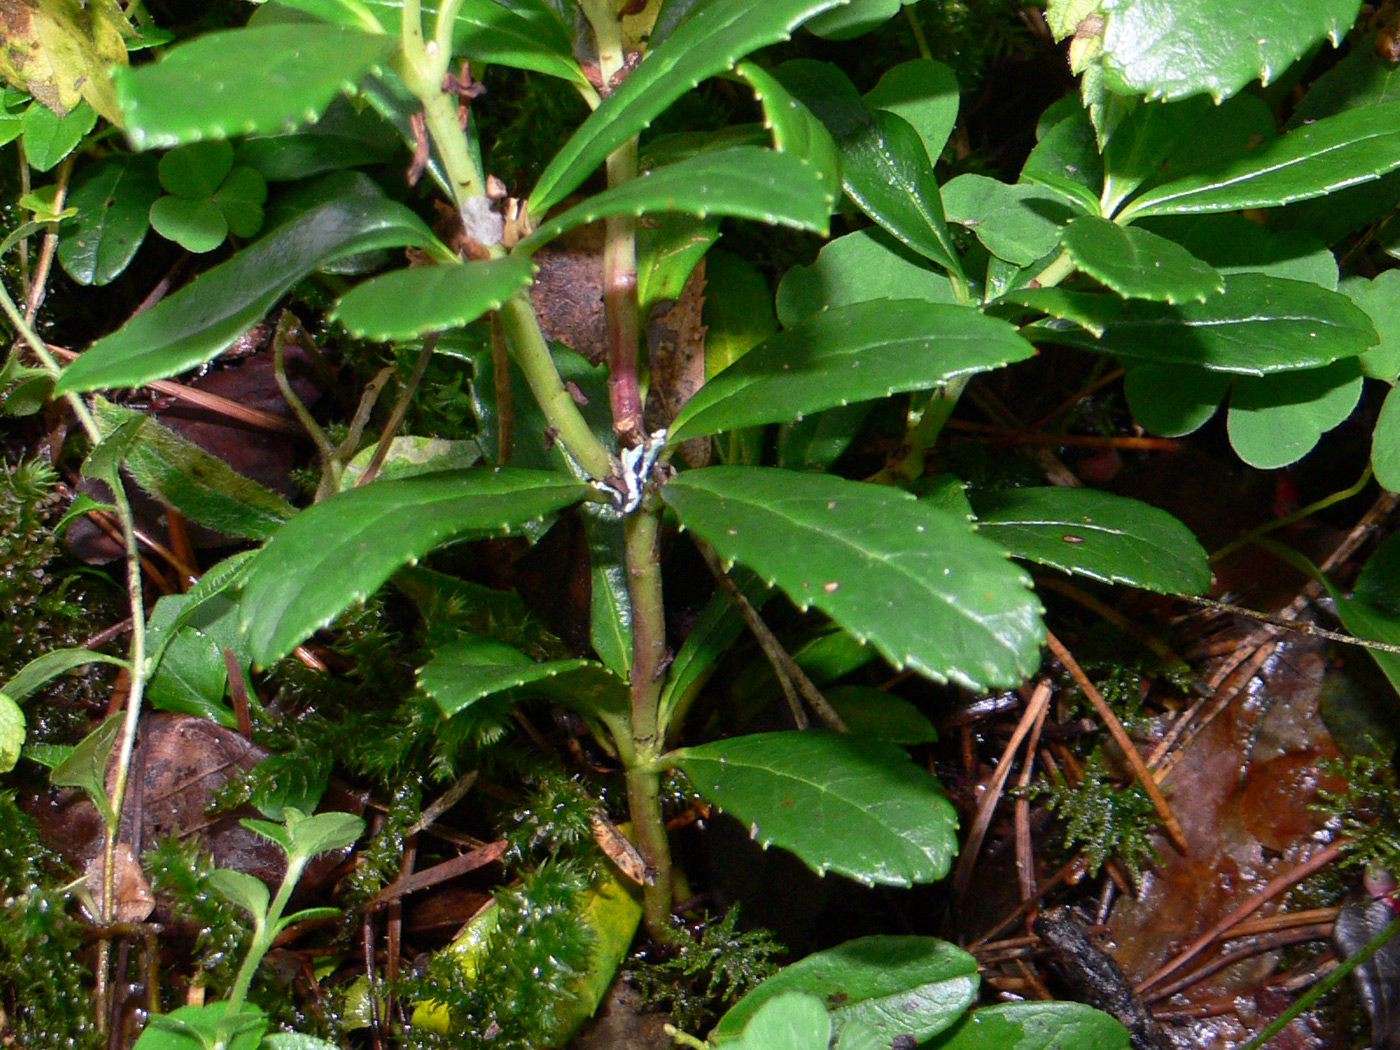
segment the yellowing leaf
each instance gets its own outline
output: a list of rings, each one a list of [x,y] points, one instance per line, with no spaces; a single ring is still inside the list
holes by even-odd
[[[4,37],[0,55],[0,77],[26,91],[62,117],[84,98],[99,114],[114,124],[121,125],[121,115],[108,73],[110,65],[128,63],[124,39],[132,30],[116,0],[15,0],[0,8],[0,37]]]

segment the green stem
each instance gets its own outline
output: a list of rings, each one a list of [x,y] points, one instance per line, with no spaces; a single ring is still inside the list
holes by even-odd
[[[1359,479],[1351,486],[1322,498],[1285,516],[1266,523],[1242,534],[1234,540],[1210,555],[1210,561],[1214,563],[1226,557],[1242,546],[1253,542],[1273,531],[1290,525],[1360,493],[1372,479],[1372,467],[1368,464]]]
[[[676,936],[671,920],[673,888],[670,851],[659,796],[659,777],[653,766],[664,745],[665,727],[659,724],[658,714],[666,653],[663,596],[658,544],[661,509],[644,506],[625,521],[625,558],[630,602],[632,607],[633,658],[630,680],[631,720],[631,761],[627,770],[629,810],[642,856],[654,878],[644,891],[644,916],[650,935],[659,942]]]
[[[310,857],[289,856],[287,870],[277,893],[264,916],[254,916],[255,928],[253,940],[236,976],[227,1001],[226,1016],[239,1011],[246,1000],[253,976],[277,935],[279,922],[306,865]]]
[[[514,296],[500,309],[499,318],[515,358],[548,422],[561,442],[586,475],[595,479],[606,478],[612,471],[612,456],[593,433],[564,384],[555,365],[528,294],[523,290]],[[497,377],[497,382],[508,381],[508,377]]]
[[[903,9],[904,14],[910,26],[920,57],[927,60],[932,58],[931,50],[918,18],[912,7],[906,5]]]

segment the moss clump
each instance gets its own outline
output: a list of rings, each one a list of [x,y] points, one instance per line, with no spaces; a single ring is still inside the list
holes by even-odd
[[[1083,850],[1090,875],[1097,873],[1108,858],[1116,858],[1129,872],[1135,881],[1139,879],[1143,865],[1157,857],[1149,837],[1157,822],[1152,802],[1138,784],[1134,783],[1125,788],[1117,788],[1113,784],[1100,751],[1095,751],[1085,764],[1080,782],[1072,787],[1058,770],[1049,781],[1041,780],[1034,788],[1035,795],[1048,795],[1047,806],[1058,814],[1063,825],[1063,843],[1067,850]]]

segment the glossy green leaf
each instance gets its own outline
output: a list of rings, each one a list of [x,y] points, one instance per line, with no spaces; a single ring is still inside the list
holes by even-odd
[[[1300,3],[1238,4],[1223,6],[1214,0],[1114,0],[1103,5],[1108,16],[1103,41],[1105,70],[1114,90],[1143,95],[1155,99],[1175,99],[1203,93],[1213,96],[1217,102],[1236,93],[1253,79],[1271,83],[1312,46],[1327,37],[1338,45],[1355,20],[1361,0],[1304,0]]]
[[[1038,665],[1042,626],[1037,602],[1026,588],[1028,579],[993,543],[975,535],[965,521],[888,487],[769,468],[713,467],[683,473],[662,488],[662,496],[686,526],[711,543],[723,559],[742,562],[784,590],[801,607],[816,606],[858,639],[868,640],[896,666],[910,665],[935,680],[951,680],[975,689],[1018,683]]]
[[[192,200],[167,194],[155,201],[150,210],[150,225],[162,236],[179,244],[187,250],[196,254],[208,252],[222,244],[229,232],[227,220],[213,199]]]
[[[689,438],[765,423],[793,420],[824,409],[905,391],[929,389],[954,379],[1032,356],[1034,351],[1010,325],[966,307],[928,303],[921,300],[892,300],[853,304],[824,311],[770,338],[704,385],[685,405],[671,426],[669,441],[672,445]]]
[[[1203,302],[1174,305],[1104,296],[1097,310],[1105,330],[1100,338],[1062,322],[1046,322],[1055,340],[1132,359],[1250,375],[1317,367],[1365,352],[1378,338],[1368,318],[1344,296],[1307,283],[1246,273],[1226,277],[1226,291]],[[1093,309],[1086,297],[1081,306]]]
[[[13,770],[19,759],[24,745],[27,723],[24,713],[16,701],[4,693],[0,691],[0,773],[8,773]]]
[[[352,845],[365,831],[365,820],[352,813],[332,811],[307,816],[289,805],[284,814],[287,837],[290,842],[289,857],[293,859],[300,857],[310,859],[324,852],[340,849]]]
[[[703,219],[681,213],[661,214],[637,228],[637,285],[638,305],[644,316],[653,307],[668,301],[672,303],[679,299],[691,274],[720,235],[720,220],[717,216]]]
[[[833,65],[809,60],[793,60],[775,69],[773,74],[825,124],[835,140],[841,159],[842,183],[848,196],[863,212],[904,244],[955,274],[961,274],[961,265],[947,230],[939,191],[929,158],[915,129],[897,113],[869,108],[844,73]]]
[[[371,340],[409,340],[431,332],[461,327],[498,308],[515,292],[529,283],[533,266],[527,256],[514,256],[500,259],[413,267],[394,271],[363,282],[340,298],[333,315],[354,335]]]
[[[923,1050],[1052,1050],[1129,1050],[1131,1045],[1128,1030],[1111,1016],[1084,1004],[1073,1002],[1017,1002],[984,1007],[967,1013],[956,1025],[924,1046]]]
[[[1294,130],[1223,163],[1147,189],[1127,205],[1119,217],[1122,221],[1154,215],[1221,212],[1249,208],[1268,208],[1321,196],[1374,179],[1400,167],[1400,101],[1346,111]]]
[[[495,0],[465,0],[460,4],[453,31],[453,53],[487,65],[499,65],[535,71],[580,85],[589,83],[572,53],[572,22],[566,25],[551,4],[538,2],[499,3]],[[366,5],[376,12],[380,21],[397,32],[401,22],[402,0],[366,0]],[[433,25],[439,5],[431,0],[420,5],[428,25]]]
[[[0,692],[16,702],[22,702],[49,681],[74,669],[93,663],[106,663],[130,669],[126,660],[84,648],[63,648],[44,653],[25,664],[14,676],[0,687]]]
[[[1121,309],[1121,303],[1097,293],[1072,291],[1057,286],[1042,288],[1017,288],[1003,293],[997,303],[1019,304],[1057,319],[1071,322],[1097,337],[1101,337],[1107,326]]]
[[[319,120],[282,134],[249,138],[239,146],[238,161],[259,171],[268,181],[286,181],[303,179],[340,169],[389,161],[399,153],[400,141],[393,129],[370,108],[354,106],[343,98],[333,102]]]
[[[84,285],[106,285],[124,272],[144,240],[149,224],[149,208],[160,194],[155,158],[144,155],[115,154],[93,164],[83,166],[76,176],[68,201],[78,211],[75,220],[62,229],[57,253],[60,264],[74,281]]]
[[[899,298],[920,299],[934,303],[954,304],[958,302],[948,277],[878,227],[873,226],[827,242],[811,266],[795,266],[786,273],[779,285],[776,300],[777,315],[785,326],[791,327],[826,307],[838,307],[873,300]]]
[[[648,52],[638,67],[602,102],[551,161],[537,183],[528,203],[531,215],[540,216],[580,186],[614,149],[649,125],[652,120],[703,79],[732,68],[737,60],[765,45],[788,39],[795,28],[817,13],[840,5],[848,0],[766,0],[762,5],[746,0],[714,0],[695,11],[658,46]]]
[[[899,885],[936,881],[946,875],[957,849],[956,814],[936,780],[897,747],[872,739],[813,730],[769,733],[734,738],[670,753],[665,760],[683,771],[701,795],[747,825],[760,846],[776,845],[790,850],[820,874],[830,870],[869,885]]]
[[[1227,373],[1180,366],[1162,366],[1129,362],[1124,382],[1125,398],[1136,420],[1153,434],[1169,437],[1180,437],[1194,432],[1213,417],[1234,379]]]
[[[865,102],[870,108],[894,113],[909,123],[917,132],[930,160],[937,162],[956,123],[959,107],[959,87],[953,70],[943,63],[930,59],[916,59],[898,64],[884,72],[876,86],[865,95]]]
[[[733,1050],[827,1050],[831,1037],[831,1020],[821,1001],[812,996],[796,993],[789,994],[775,998],[758,1011],[738,1040],[730,1044]]]
[[[951,944],[929,937],[907,936],[872,936],[846,942],[829,950],[814,953],[786,967],[751,991],[723,1016],[710,1037],[720,1047],[733,1040],[762,1006],[780,995],[801,991],[829,1004],[834,1028],[839,1035],[848,1024],[862,1023],[880,1035],[883,1047],[897,1045],[901,1035],[911,1044],[925,1041],[952,1025],[976,997],[979,982],[976,958]]]
[[[1347,359],[1323,368],[1302,370],[1264,377],[1241,377],[1235,381],[1227,422],[1230,443],[1242,460],[1259,469],[1274,469],[1294,463],[1313,449],[1323,433],[1343,423],[1357,407],[1364,382],[1357,359]]]
[[[194,521],[230,535],[252,539],[264,539],[296,514],[296,509],[281,496],[233,470],[221,460],[146,415],[97,398],[93,415],[105,437],[124,426],[135,427],[124,461],[125,468],[141,488]]]
[[[625,560],[625,539],[623,531],[595,516],[586,516],[584,523],[588,541],[591,585],[590,614],[590,640],[595,652],[604,665],[617,675],[625,679],[631,671],[633,650],[631,601]]]
[[[1288,119],[1288,127],[1299,126],[1348,109],[1400,100],[1400,68],[1377,53],[1373,38],[1359,37],[1349,53],[1310,84]]]
[[[1180,102],[1152,104],[1144,102],[1134,105],[1122,120],[1103,150],[1104,186],[1101,205],[1104,215],[1112,215],[1129,195],[1158,173],[1164,161],[1171,157],[1202,123],[1211,124],[1215,108],[1207,98],[1197,96]]]
[[[1061,195],[1043,187],[1028,183],[1010,184],[978,174],[964,174],[941,187],[946,219],[969,229],[993,255],[1018,265],[1027,265],[1049,254],[1060,242],[1062,225],[1074,212]]]
[[[902,698],[870,686],[847,685],[826,687],[822,694],[840,716],[852,733],[869,736],[889,743],[909,746],[935,742],[938,738],[935,726],[914,704]]]
[[[879,403],[868,401],[831,408],[783,425],[779,428],[776,465],[790,470],[803,471],[827,471],[852,445]]]
[[[979,534],[1003,545],[1011,555],[1078,575],[1166,593],[1204,593],[1210,585],[1210,572],[1206,553],[1189,529],[1172,515],[1140,501],[1084,488],[1038,487],[974,492],[972,501],[979,517]]]
[[[228,1013],[228,1001],[215,1001],[199,1005],[185,1005],[166,1014],[154,1013],[134,1044],[134,1050],[207,1050],[215,1046],[225,1046],[230,1050],[258,1050],[269,1023],[261,1008],[245,1007],[236,1013]]]
[[[1332,291],[1338,289],[1338,270],[1336,258],[1323,242],[1305,233],[1289,230],[1274,230],[1235,214],[1213,214],[1196,216],[1170,216],[1147,220],[1144,226],[1172,240],[1224,275],[1255,273],[1313,283]]]
[[[36,101],[29,106],[21,123],[24,137],[25,159],[30,167],[39,172],[48,172],[72,152],[95,125],[98,114],[85,102],[81,102],[64,116],[60,117],[47,106]]]
[[[806,28],[815,35],[830,40],[849,40],[876,29],[898,15],[904,3],[913,3],[917,0],[854,0],[849,5],[827,12],[812,19]]]
[[[323,264],[357,252],[411,245],[430,248],[438,243],[424,223],[403,205],[384,198],[346,192],[279,226],[223,264],[214,267],[94,345],[65,370],[55,389],[60,394],[109,387],[133,386],[177,374],[212,358],[265,316],[288,289]]]
[[[765,126],[773,133],[774,147],[778,152],[789,153],[802,160],[815,172],[823,187],[824,195],[833,206],[840,194],[839,158],[831,135],[806,106],[799,102],[767,71],[751,62],[745,62],[736,67],[735,73],[749,84],[763,108]]]
[[[125,114],[127,134],[138,149],[169,147],[206,138],[226,138],[244,134],[273,134],[317,118],[340,92],[353,91],[360,78],[394,51],[395,38],[332,25],[298,22],[208,33],[169,51],[160,62],[135,68],[119,68],[115,75],[118,100]]]
[[[580,659],[536,661],[517,649],[487,636],[466,635],[437,649],[430,661],[418,670],[419,686],[434,700],[449,718],[486,696],[509,691],[516,695],[545,695],[584,713],[615,717],[627,711],[628,689],[626,682],[595,661]]]
[[[1124,297],[1172,303],[1203,301],[1224,289],[1224,282],[1220,274],[1176,243],[1143,229],[1125,227],[1097,216],[1080,216],[1066,224],[1063,236],[1063,247],[1079,270]]]
[[[1078,210],[1095,215],[1100,214],[1100,200],[1104,175],[1094,128],[1083,111],[1076,106],[1071,115],[1055,124],[1041,139],[1027,158],[1018,182],[1041,185],[1058,193]]]
[[[224,700],[228,677],[224,649],[231,649],[242,666],[247,664],[246,643],[237,626],[238,610],[235,603],[222,594],[203,599],[193,599],[188,595],[166,595],[159,600],[151,614],[148,630],[153,653],[158,653],[146,692],[155,708],[209,718],[229,727],[237,726],[237,719]]]
[[[588,486],[551,473],[514,469],[495,471],[478,469],[425,475],[359,487],[309,507],[281,529],[251,563],[244,585],[243,626],[250,634],[250,650],[256,662],[267,667],[353,603],[373,593],[399,566],[416,561],[441,542],[465,534],[506,534],[587,496]]]
[[[1371,463],[1376,479],[1383,487],[1392,492],[1400,492],[1400,396],[1396,392],[1400,387],[1395,387],[1387,395],[1374,428]]]
[[[520,252],[529,253],[566,231],[608,215],[673,212],[746,218],[825,234],[834,198],[827,193],[824,174],[795,155],[756,147],[741,146],[712,152],[703,152],[601,192],[542,225],[517,247]]]
[[[1362,372],[1368,377],[1392,383],[1400,376],[1400,270],[1387,270],[1371,281],[1361,277],[1351,277],[1342,283],[1341,289],[1355,304],[1366,312],[1374,324],[1380,339],[1378,344],[1363,354],[1359,359]]]

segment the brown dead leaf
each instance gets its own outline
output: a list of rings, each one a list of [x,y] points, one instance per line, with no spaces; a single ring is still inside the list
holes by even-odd
[[[117,923],[140,923],[149,917],[155,906],[155,898],[132,848],[126,843],[119,843],[114,851],[112,880],[115,908],[111,918]],[[85,873],[87,886],[100,916],[104,911],[104,858],[99,854],[88,863]]]
[[[0,78],[29,93],[62,117],[84,98],[101,116],[120,127],[122,116],[108,72],[110,65],[127,65],[125,37],[133,31],[116,0],[0,0]]]

